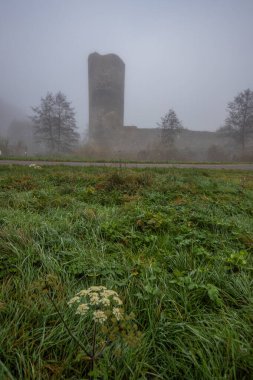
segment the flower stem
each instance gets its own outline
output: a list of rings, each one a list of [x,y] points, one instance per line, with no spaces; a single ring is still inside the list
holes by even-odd
[[[70,329],[66,323],[59,310],[53,298],[50,293],[49,291],[47,294],[51,302],[60,318],[62,322],[68,333],[80,347],[91,360],[92,358],[91,354],[87,351],[85,347],[73,333],[72,333]],[[46,280],[45,280],[47,287],[51,290],[52,290],[51,286],[48,284]]]
[[[92,354],[91,361],[92,371],[94,370],[94,366],[96,357],[95,358],[96,350],[96,339],[97,325],[95,321],[94,326],[93,332],[92,347]]]

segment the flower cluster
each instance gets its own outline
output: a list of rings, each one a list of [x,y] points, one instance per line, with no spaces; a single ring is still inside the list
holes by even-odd
[[[33,163],[29,165],[29,168],[37,169],[41,169],[41,166],[40,166],[36,164]]]
[[[79,315],[84,318],[84,322],[87,324],[86,330],[92,321],[94,325],[94,327],[92,331],[90,341],[88,337],[88,346],[93,354],[88,354],[88,357],[94,360],[103,355],[105,348],[110,346],[115,351],[114,355],[121,355],[123,351],[121,349],[125,344],[134,347],[138,345],[141,338],[141,334],[136,323],[134,323],[135,316],[134,313],[126,314],[122,308],[123,304],[121,299],[118,294],[118,293],[103,286],[92,286],[87,289],[80,290],[74,297],[69,300],[68,305],[71,307],[75,308],[75,314]]]
[[[102,324],[108,320],[108,318],[116,318],[117,321],[123,319],[124,315],[123,309],[121,307],[123,303],[122,302],[117,292],[110,290],[103,286],[93,286],[89,288],[79,291],[68,303],[69,306],[77,305],[76,314],[83,315],[92,315],[92,319],[96,322]]]

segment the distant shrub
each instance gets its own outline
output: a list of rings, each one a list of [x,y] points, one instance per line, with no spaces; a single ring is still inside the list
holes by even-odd
[[[153,176],[152,174],[147,172],[135,173],[128,172],[128,174],[119,171],[112,174],[106,179],[105,188],[109,190],[114,189],[124,190],[129,192],[137,190],[140,187],[144,187],[149,186],[152,184],[153,180]]]

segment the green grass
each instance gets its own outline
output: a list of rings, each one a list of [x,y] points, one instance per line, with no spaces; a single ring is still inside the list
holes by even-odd
[[[251,172],[183,169],[150,169],[138,170],[105,168],[47,167],[38,170],[27,167],[0,166],[0,379],[83,379],[88,377],[89,363],[80,359],[80,349],[68,334],[47,295],[44,278],[50,283],[55,301],[71,331],[82,341],[89,328],[67,305],[67,301],[78,291],[93,285],[103,285],[118,292],[124,303],[126,312],[135,314],[135,321],[142,336],[139,344],[133,347],[125,346],[120,356],[116,356],[113,349],[107,349],[97,363],[101,379],[252,379],[253,367],[253,296],[252,292],[253,250],[253,177]]]

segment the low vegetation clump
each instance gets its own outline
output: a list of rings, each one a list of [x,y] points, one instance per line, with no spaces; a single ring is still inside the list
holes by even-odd
[[[247,172],[186,169],[154,169],[134,170],[119,168],[42,167],[37,171],[32,167],[0,166],[0,379],[82,379],[86,378],[111,379],[251,379],[253,370],[253,318],[252,274],[253,270],[253,175]]]

